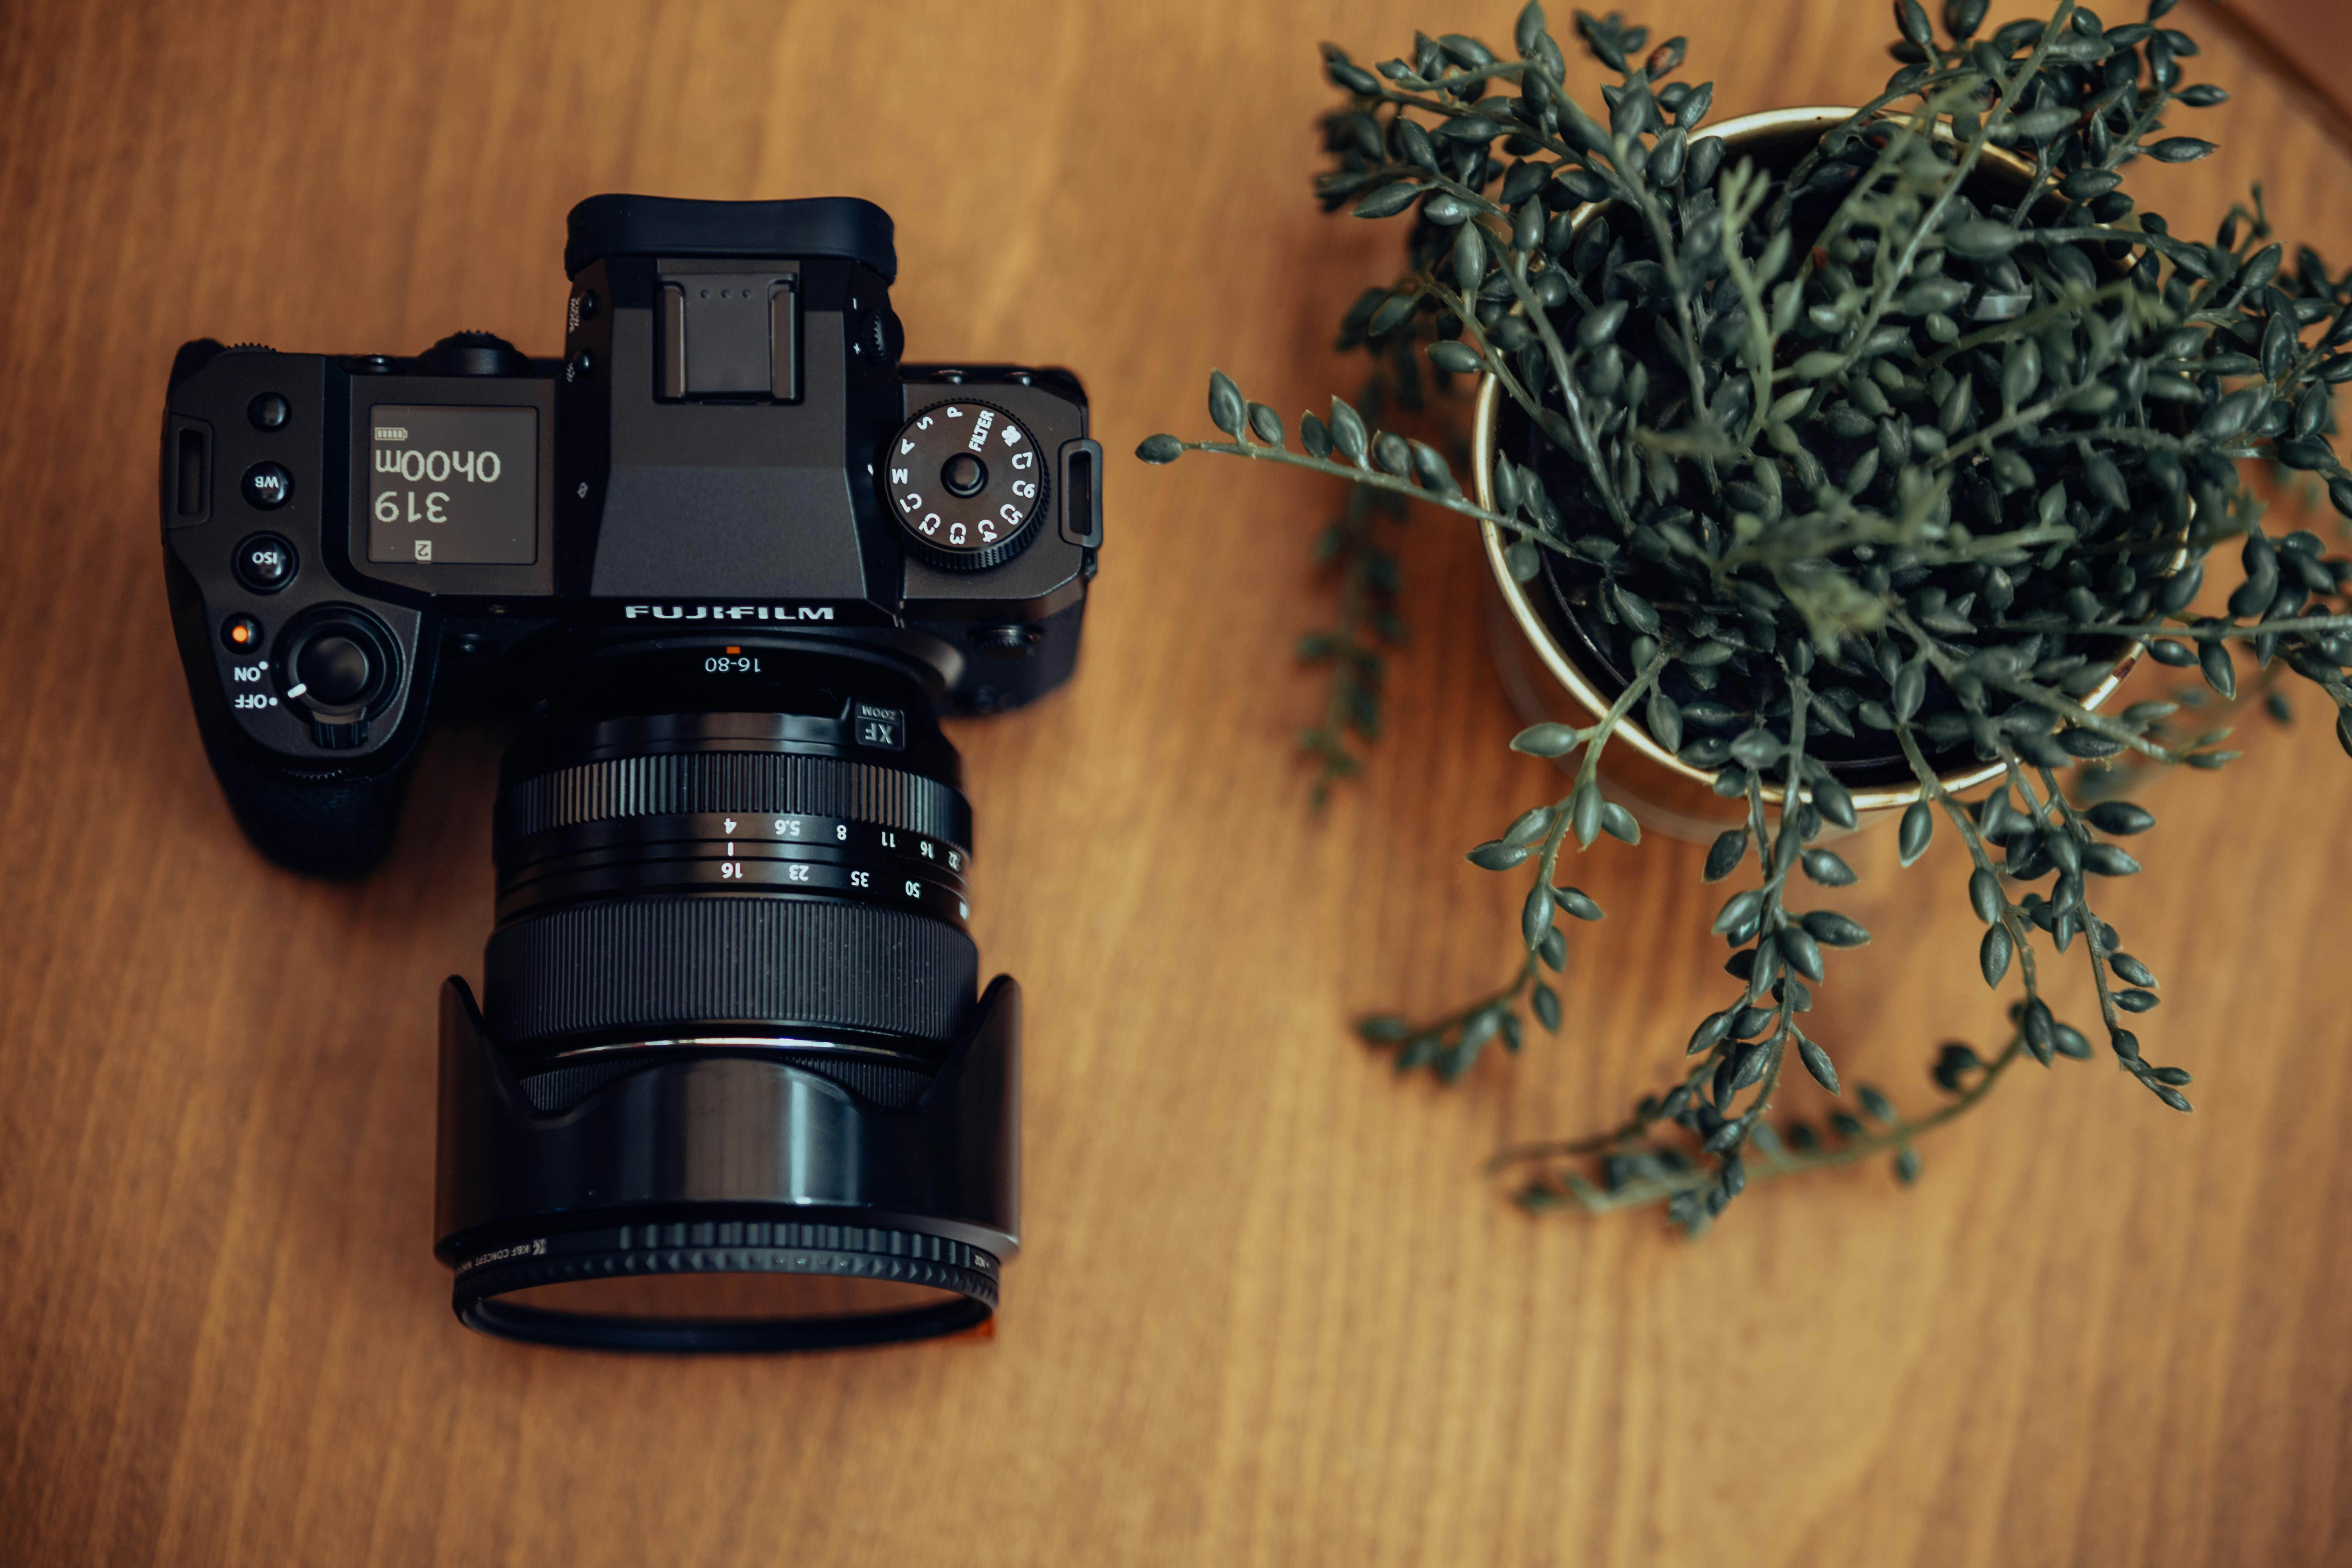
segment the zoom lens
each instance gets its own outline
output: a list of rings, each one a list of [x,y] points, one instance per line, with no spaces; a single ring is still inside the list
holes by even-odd
[[[956,757],[918,679],[887,658],[780,645],[644,649],[577,663],[504,766],[497,820],[498,924],[486,951],[482,1007],[454,980],[444,1007],[442,1252],[457,1268],[457,1310],[473,1326],[525,1339],[632,1348],[750,1349],[864,1342],[949,1331],[985,1319],[1015,1237],[1017,989],[1003,978],[977,999],[978,954],[968,931],[971,819]]]

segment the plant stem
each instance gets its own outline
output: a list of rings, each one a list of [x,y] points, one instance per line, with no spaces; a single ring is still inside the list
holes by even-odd
[[[1820,1150],[1801,1152],[1767,1152],[1763,1164],[1749,1168],[1748,1182],[1848,1165],[1900,1146],[1959,1117],[1980,1102],[2025,1047],[2021,1030],[1969,1089],[1926,1118],[1898,1122],[1879,1132]],[[1589,1213],[1602,1214],[1668,1201],[1683,1193],[1702,1190],[1717,1179],[1713,1169],[1698,1168],[1667,1178],[1632,1183],[1613,1190],[1600,1189],[1579,1180],[1569,1186],[1570,1194]],[[1538,1143],[1517,1146],[1500,1152],[1488,1163],[1490,1172],[1528,1160],[1598,1152],[1607,1148]]]
[[[1546,531],[1489,510],[1462,494],[1444,494],[1368,467],[1353,467],[1255,442],[1201,442],[1178,440],[1176,444],[1181,450],[1235,456],[1280,462],[1422,500],[1509,531],[1519,538],[1565,554],[1568,546]]]
[[[1994,629],[2078,636],[2111,636],[2142,639],[2162,637],[2198,641],[2210,641],[2232,637],[2250,638],[2290,633],[2352,631],[2352,614],[2335,616],[2290,617],[2270,622],[2204,624],[2162,622],[2133,626],[2125,625],[1999,621],[1992,623]]]

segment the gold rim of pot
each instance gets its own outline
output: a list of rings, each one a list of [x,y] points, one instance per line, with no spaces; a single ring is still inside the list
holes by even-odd
[[[1549,670],[1574,700],[1596,719],[1607,711],[1615,698],[1601,692],[1555,638],[1506,562],[1507,542],[1496,524],[1482,521],[1480,526],[1490,567],[1511,615]],[[1855,114],[1853,108],[1810,106],[1765,111],[1729,119],[1712,130],[1735,152],[1744,138],[1790,128],[1816,129],[1824,132]],[[1492,467],[1504,395],[1496,376],[1484,375],[1475,405],[1472,438],[1475,492],[1480,507],[1493,511]],[[1679,776],[1711,785],[1715,773],[1689,765],[1657,742],[1630,713],[1612,732],[1612,743],[1624,743]],[[1922,798],[1920,784],[1853,790],[1853,804],[1860,812],[1904,807]],[[2117,660],[2110,675],[2078,701],[2095,710],[2115,691],[2143,655],[2145,644],[2134,639]],[[2002,773],[2003,764],[1997,762],[1938,775],[1945,790],[1956,793],[1983,784]],[[2030,177],[2032,168],[2002,149],[1987,147],[1983,155]],[[1570,222],[1577,230],[1612,204],[1604,202],[1582,205]],[[1782,788],[1767,783],[1763,798],[1776,805],[1782,801]]]

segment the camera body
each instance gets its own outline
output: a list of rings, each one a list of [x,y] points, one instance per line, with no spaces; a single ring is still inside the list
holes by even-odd
[[[901,365],[890,219],[870,203],[839,198],[736,205],[611,195],[574,208],[565,261],[572,278],[563,356],[533,360],[486,333],[455,333],[419,356],[296,354],[199,341],[183,347],[173,366],[161,463],[163,532],[174,625],[206,751],[241,824],[262,850],[295,869],[352,875],[381,857],[431,708],[439,702],[525,712],[565,660],[612,645],[735,647],[855,644],[916,667],[950,712],[985,713],[1024,704],[1070,676],[1101,533],[1099,447],[1089,437],[1084,389],[1068,372],[1006,366]],[[971,498],[890,481],[894,447],[977,424],[988,482]]]
[[[553,1343],[669,1350],[803,1348],[947,1333],[992,1311],[1000,1264],[1018,1250],[1019,987],[1001,975],[983,990],[967,923],[972,814],[940,712],[987,713],[1028,703],[1070,678],[1101,538],[1101,459],[1080,384],[1064,370],[902,365],[890,218],[862,200],[711,203],[607,195],[572,211],[563,353],[534,360],[488,333],[457,332],[418,356],[290,354],[202,340],[179,351],[166,403],[159,497],[172,615],[205,751],[244,830],[272,858],[306,872],[356,875],[383,854],[431,710],[467,708],[517,719],[495,816],[499,897],[480,1000],[458,976],[443,987],[437,1240],[462,1320],[485,1331]]]

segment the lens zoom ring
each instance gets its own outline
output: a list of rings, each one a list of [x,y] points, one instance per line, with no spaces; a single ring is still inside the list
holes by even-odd
[[[550,830],[613,818],[705,813],[801,814],[840,817],[898,828],[970,847],[969,814],[952,787],[919,774],[828,757],[761,752],[703,752],[622,758],[578,764],[523,781],[509,791],[507,828],[510,841]]]
[[[491,936],[485,956],[486,1009],[494,1035],[509,1047],[571,1035],[729,1021],[757,1021],[867,1030],[946,1042],[960,1029],[975,996],[978,954],[969,936],[940,921],[875,906],[825,900],[728,896],[599,901],[563,906],[510,924]]]

